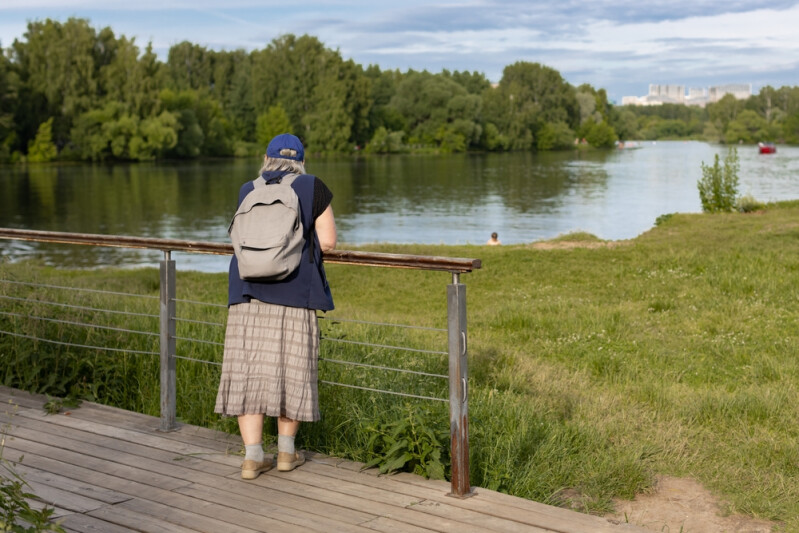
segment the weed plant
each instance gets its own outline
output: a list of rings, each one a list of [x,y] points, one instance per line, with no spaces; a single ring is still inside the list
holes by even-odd
[[[31,505],[36,496],[31,492],[28,484],[16,470],[11,462],[4,458],[4,447],[5,431],[0,431],[0,532],[29,533],[51,532],[58,533],[64,533],[64,529],[53,519],[54,508],[45,505],[38,508]]]
[[[754,213],[672,214],[632,241],[578,246],[542,250],[530,245],[478,246],[369,246],[371,251],[482,258],[483,269],[462,276],[468,300],[471,484],[598,514],[612,509],[614,498],[629,498],[650,488],[656,475],[692,476],[723,498],[725,510],[780,522],[784,531],[799,531],[799,368],[797,335],[799,269],[794,255],[799,236],[799,202],[768,204]],[[446,351],[446,311],[447,274],[329,264],[327,269],[337,308],[323,317],[320,379],[351,385],[446,398],[446,380],[337,363],[332,360],[447,374],[446,355],[396,350],[389,346],[407,346],[428,351]],[[322,383],[320,387],[321,423],[303,425],[297,440],[300,446],[384,467],[449,474],[447,404]],[[47,394],[81,396],[154,415],[158,414],[158,356],[67,347],[0,334],[3,384]],[[218,382],[225,317],[226,275],[178,272],[178,316],[211,324],[178,321],[178,336],[208,341],[178,341],[178,415],[183,421],[236,432],[235,419],[222,419],[212,413]],[[156,270],[63,271],[31,265],[2,265],[2,278],[157,295]],[[20,316],[0,315],[0,329],[7,331],[44,331],[50,338],[118,343],[130,350],[157,351],[157,338],[34,320],[29,306],[43,306],[35,301],[2,300],[2,310],[17,309]],[[113,297],[125,309],[156,312],[157,300]],[[3,293],[37,301],[46,290],[0,284]],[[146,329],[148,317],[111,318],[110,323]],[[95,313],[65,308],[53,314],[64,319],[80,312],[101,324]],[[364,324],[360,321],[422,326],[422,330]]]

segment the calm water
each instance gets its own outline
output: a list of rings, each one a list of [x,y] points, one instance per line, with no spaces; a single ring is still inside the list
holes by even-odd
[[[447,244],[481,244],[496,230],[504,243],[531,242],[574,231],[586,231],[605,239],[630,239],[651,228],[656,218],[665,213],[701,211],[696,184],[701,175],[701,162],[712,164],[715,153],[725,156],[726,147],[696,142],[646,142],[637,149],[599,153],[495,154],[436,156],[398,156],[308,161],[307,170],[323,178],[335,194],[333,205],[342,246],[377,242]],[[0,227],[76,232],[114,234],[227,242],[226,228],[235,206],[239,185],[256,174],[259,160],[148,164],[0,167]],[[777,155],[759,155],[755,146],[739,146],[741,191],[761,201],[799,199],[799,148],[779,146]],[[159,253],[60,245],[42,245],[0,240],[3,256],[13,258],[36,255],[56,264],[87,267],[111,264],[151,264],[161,258]],[[209,271],[226,270],[227,260],[221,257],[175,253],[179,268]]]

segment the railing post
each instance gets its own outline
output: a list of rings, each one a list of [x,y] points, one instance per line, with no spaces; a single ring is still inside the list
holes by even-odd
[[[175,300],[176,294],[176,274],[175,261],[170,259],[170,251],[164,251],[164,258],[160,264],[160,323],[159,327],[160,337],[160,415],[161,421],[159,429],[163,431],[171,431],[177,429],[176,418],[176,348],[176,304]]]
[[[449,495],[464,498],[472,495],[471,491],[469,473],[468,405],[466,313],[466,286],[459,282],[459,274],[452,273],[452,284],[447,286],[448,310],[449,379],[451,450],[452,473],[451,478],[451,491]]]

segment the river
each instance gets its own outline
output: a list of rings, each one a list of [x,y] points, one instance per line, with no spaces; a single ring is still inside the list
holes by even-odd
[[[334,193],[333,204],[341,246],[375,243],[482,244],[495,230],[504,244],[527,243],[581,230],[609,240],[632,238],[651,228],[660,214],[701,212],[697,186],[702,163],[713,164],[714,154],[726,155],[726,146],[695,142],[639,142],[636,149],[542,153],[423,155],[399,155],[307,160],[307,171],[321,177]],[[255,176],[260,160],[250,159],[126,164],[79,164],[0,166],[0,227],[228,242],[226,232],[241,183]],[[740,146],[740,194],[749,194],[763,202],[799,198],[799,147],[779,146],[776,154],[760,155],[755,146]],[[60,245],[35,244],[0,240],[3,255],[12,260],[36,255],[50,263],[68,266],[132,265],[151,264],[161,257],[156,253]],[[178,267],[207,271],[225,271],[227,259],[220,257],[180,254]]]

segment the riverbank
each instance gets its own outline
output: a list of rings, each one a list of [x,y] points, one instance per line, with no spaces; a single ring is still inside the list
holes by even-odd
[[[786,531],[799,531],[798,433],[799,345],[795,331],[799,316],[795,287],[799,284],[795,253],[799,229],[799,202],[782,202],[752,214],[672,215],[649,231],[620,245],[539,248],[536,244],[485,246],[380,245],[360,248],[374,251],[481,258],[484,268],[461,277],[467,287],[470,373],[471,483],[548,503],[564,505],[595,513],[610,512],[615,498],[629,499],[650,489],[658,476],[692,477],[719,498],[725,511],[782,522]],[[441,327],[445,318],[447,274],[328,265],[328,273],[338,309],[329,316]],[[403,401],[387,409],[380,401],[352,406],[339,390],[323,390],[323,422],[301,433],[302,446],[368,461],[369,436],[380,428],[380,417],[416,412],[414,405]],[[4,279],[35,276],[40,281],[154,293],[152,271],[64,271],[3,264]],[[181,388],[179,414],[184,420],[236,430],[206,413],[216,382],[213,370]],[[224,302],[225,274],[184,273],[179,277],[179,298]],[[158,379],[144,379],[153,369],[139,372],[127,369],[134,391],[126,396],[136,408],[157,409],[158,396],[146,392]],[[0,336],[4,354],[31,347]],[[447,417],[444,408],[423,421],[438,424]],[[8,384],[10,364],[0,372]]]

